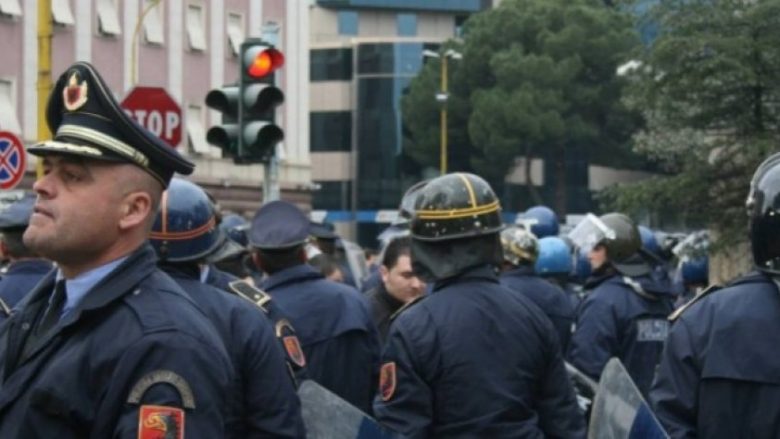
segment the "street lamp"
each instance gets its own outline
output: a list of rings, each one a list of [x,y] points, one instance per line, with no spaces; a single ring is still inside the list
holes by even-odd
[[[448,49],[442,53],[429,50],[422,51],[423,57],[441,58],[441,83],[440,90],[436,95],[436,100],[441,104],[440,115],[440,171],[443,176],[447,171],[447,111],[448,89],[448,58],[456,60],[462,59],[462,54],[452,49]]]

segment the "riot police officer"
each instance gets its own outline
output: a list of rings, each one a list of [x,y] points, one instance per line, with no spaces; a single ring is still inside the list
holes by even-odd
[[[755,438],[776,438],[780,429],[780,388],[777,383],[780,360],[777,350],[780,333],[780,293],[777,288],[780,277],[780,189],[780,154],[775,154],[765,160],[757,169],[751,181],[747,204],[750,225],[749,230],[755,270],[719,290],[714,288],[700,294],[687,306],[676,312],[650,397],[658,417],[672,438],[695,437],[718,438],[748,437]]]
[[[539,253],[539,243],[536,237],[529,231],[522,227],[511,226],[501,231],[501,241],[503,249],[504,270],[500,278],[501,284],[514,291],[527,297],[544,312],[553,324],[558,334],[562,351],[564,353],[569,342],[574,316],[574,309],[565,292],[558,286],[539,277],[535,271],[535,266]]]
[[[208,266],[204,262],[209,255],[221,248],[226,237],[222,230],[216,226],[216,215],[206,193],[194,183],[174,177],[167,191],[163,194],[159,211],[150,235],[150,241],[160,259],[158,265],[178,283],[206,313],[224,341],[236,372],[236,379],[229,391],[231,411],[226,424],[226,437],[233,438],[276,437],[302,437],[304,433],[299,401],[280,346],[283,337],[293,351],[290,358],[298,358],[298,367],[303,367],[304,359],[291,325],[282,329],[283,322],[275,322],[279,330],[287,329],[288,333],[280,334],[280,344],[276,340],[272,324],[266,316],[269,312],[270,296],[247,285],[232,294],[201,282],[202,270]]]
[[[23,241],[30,249],[57,263],[57,267],[26,296],[0,330],[0,438],[118,438],[161,437],[214,438],[223,436],[224,392],[234,376],[226,350],[210,322],[173,280],[156,268],[154,251],[146,242],[161,195],[174,173],[190,174],[195,166],[131,119],[117,103],[108,87],[91,65],[81,62],[73,64],[57,81],[47,105],[46,118],[54,139],[29,147],[27,151],[43,157],[43,175],[33,185],[37,198]]]
[[[383,354],[379,394],[374,405],[378,420],[409,437],[578,437],[583,435],[583,422],[561,356],[559,339],[551,323],[530,300],[500,285],[496,270],[503,260],[499,233],[502,227],[499,202],[490,186],[480,177],[465,173],[453,173],[431,180],[419,193],[411,223],[412,257],[415,271],[434,283],[433,292],[401,311],[391,325]]]
[[[618,213],[612,213],[597,217],[590,214],[569,234],[573,242],[580,247],[588,250],[593,272],[586,286],[590,291],[579,307],[568,355],[569,360],[574,366],[597,381],[610,357],[619,357],[640,390],[645,396],[650,387],[668,329],[667,317],[673,310],[673,297],[666,284],[659,284],[652,274],[652,268],[639,253],[641,242],[637,227],[629,217]]]
[[[363,411],[370,412],[370,404],[374,394],[376,373],[378,368],[379,346],[377,330],[371,319],[367,303],[357,290],[346,285],[325,280],[321,273],[307,263],[304,246],[309,235],[309,221],[295,205],[282,201],[273,201],[263,205],[253,218],[249,238],[254,260],[258,267],[269,276],[260,285],[280,307],[296,330],[306,359],[308,376],[312,379]]]
[[[35,196],[31,193],[25,193],[22,198],[16,201],[0,213],[0,252],[8,257],[10,262],[4,275],[0,280],[0,323],[10,316],[11,311],[22,298],[33,289],[38,282],[52,269],[52,263],[39,257],[25,245],[22,238],[32,213]]]

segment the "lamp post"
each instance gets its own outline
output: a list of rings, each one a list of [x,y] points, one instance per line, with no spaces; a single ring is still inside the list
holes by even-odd
[[[436,95],[436,99],[440,104],[440,171],[441,175],[446,174],[448,165],[447,160],[448,155],[447,118],[448,82],[448,58],[456,60],[462,59],[462,54],[452,49],[448,49],[442,53],[429,50],[423,50],[423,57],[439,58],[441,60],[440,85],[440,90]]]

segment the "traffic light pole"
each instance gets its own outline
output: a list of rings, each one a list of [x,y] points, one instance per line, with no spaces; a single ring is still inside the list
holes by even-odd
[[[279,165],[277,156],[275,153],[265,165],[264,163],[264,173],[263,196],[263,203],[270,201],[279,200],[280,198],[279,175],[278,177],[279,169]]]

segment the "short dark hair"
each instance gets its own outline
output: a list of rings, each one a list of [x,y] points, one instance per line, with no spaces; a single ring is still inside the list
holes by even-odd
[[[319,270],[322,275],[326,277],[332,274],[341,268],[340,267],[332,256],[322,253],[309,259],[308,263]]]
[[[401,256],[410,256],[411,252],[411,239],[407,236],[403,237],[399,237],[392,240],[386,247],[382,260],[382,265],[388,269],[392,269],[397,264],[398,260]]]
[[[262,270],[270,275],[275,273],[304,263],[301,257],[301,253],[303,250],[303,245],[298,245],[290,248],[269,250],[259,249],[255,248],[254,250],[261,260]]]
[[[35,252],[25,245],[23,241],[23,236],[25,229],[21,228],[16,228],[12,229],[7,229],[0,233],[0,237],[4,242],[6,246],[8,255],[13,258],[23,258],[36,257]]]

